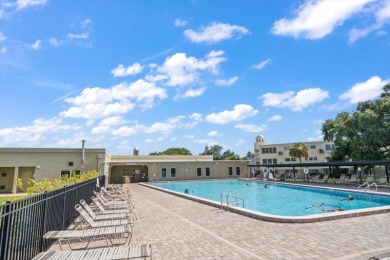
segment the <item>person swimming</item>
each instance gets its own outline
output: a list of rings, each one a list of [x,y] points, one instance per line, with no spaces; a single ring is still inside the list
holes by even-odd
[[[322,211],[327,212],[333,212],[344,211],[344,209],[340,207],[339,207],[335,209],[323,208]]]
[[[188,194],[189,192],[189,190],[187,189],[185,189],[185,194]]]
[[[355,198],[351,195],[349,195],[348,198],[342,199],[338,199],[341,201],[355,200]]]
[[[324,204],[324,202],[318,205],[314,204],[312,206],[308,207],[306,207],[306,209],[313,208],[319,208],[323,206]]]
[[[266,184],[265,183],[264,188],[269,188],[268,184]]]

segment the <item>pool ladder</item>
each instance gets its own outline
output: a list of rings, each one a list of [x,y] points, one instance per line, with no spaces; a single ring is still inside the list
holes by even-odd
[[[360,188],[364,188],[362,187],[366,186],[364,189],[364,190],[366,193],[368,189],[369,190],[371,186],[375,186],[377,192],[378,190],[378,188],[376,183],[371,183],[371,184],[368,182],[366,182],[362,184],[358,187],[358,192],[360,192]]]
[[[231,205],[238,207],[241,206],[244,208],[245,208],[245,203],[243,198],[236,196],[232,194],[226,193],[225,192],[220,194],[221,209],[223,209],[223,201],[224,197],[226,201],[226,206],[228,210],[230,206]]]

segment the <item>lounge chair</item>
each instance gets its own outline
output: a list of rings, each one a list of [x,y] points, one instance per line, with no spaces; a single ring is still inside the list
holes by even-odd
[[[121,199],[126,200],[131,199],[131,195],[129,194],[127,190],[123,190],[111,191],[106,190],[104,187],[101,187],[101,190],[104,195],[105,196],[110,199],[115,200]]]
[[[42,252],[32,259],[34,260],[44,260],[55,259],[78,260],[111,260],[128,259],[139,258],[148,259],[146,258],[152,259],[152,249],[151,244],[144,244],[140,245],[136,245],[116,247],[109,247],[94,249],[85,250],[69,251],[50,251]]]
[[[341,174],[339,179],[335,179],[335,183],[340,183],[341,184],[347,176],[345,175],[347,174]]]
[[[105,214],[116,213],[128,213],[132,211],[132,208],[128,207],[120,209],[109,209],[110,207],[105,208],[96,197],[92,197],[92,200],[94,204],[95,204],[97,208],[100,212]]]
[[[82,243],[87,243],[84,248],[77,247],[77,249],[88,248],[90,242],[98,240],[106,240],[107,246],[114,245],[125,244],[131,239],[132,233],[132,229],[131,225],[123,225],[121,226],[116,226],[100,228],[95,228],[79,230],[73,230],[51,231],[47,232],[43,237],[45,239],[58,239],[60,246],[61,250],[63,250],[63,242],[68,243],[70,249],[72,250],[76,249],[71,247],[71,242]],[[118,239],[123,240],[125,237],[124,241],[119,243],[113,241]]]
[[[322,179],[318,179],[319,182],[324,182],[324,183],[328,181],[329,175],[330,174],[325,174]]]
[[[131,201],[124,201],[108,200],[105,198],[100,194],[95,192],[96,197],[99,201],[105,208],[116,209],[125,209],[130,208]]]
[[[108,198],[101,193],[99,193],[95,191],[93,191],[94,195],[100,199],[105,202],[108,202],[118,204],[128,204],[130,200],[130,198],[128,197],[112,197]]]
[[[101,227],[107,227],[114,226],[125,225],[129,224],[133,226],[134,224],[131,218],[124,219],[108,220],[94,221],[84,208],[80,205],[78,203],[75,207],[78,212],[79,212],[82,219],[81,223],[83,223],[90,227],[94,228]]]
[[[349,179],[347,183],[348,184],[356,184],[357,182],[357,176],[356,175],[352,175]]]
[[[371,175],[367,176],[366,181],[366,182],[370,184],[371,182],[372,184],[374,180],[374,176]]]
[[[387,182],[387,179],[385,175],[384,177],[380,177],[380,179],[378,181],[378,185],[385,186],[386,186],[390,185],[390,183]]]
[[[319,179],[320,175],[318,174],[317,174],[312,177],[310,179],[311,182],[317,182]]]
[[[80,200],[80,203],[87,212],[92,218],[94,221],[107,220],[119,219],[128,218],[130,217],[130,213],[129,212],[125,213],[113,213],[115,212],[109,213],[95,213],[90,207],[84,200]]]

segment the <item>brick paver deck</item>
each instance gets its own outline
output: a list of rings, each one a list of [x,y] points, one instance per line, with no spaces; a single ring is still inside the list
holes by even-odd
[[[135,184],[126,184],[131,191],[133,204],[136,206],[138,220],[135,221],[134,235],[130,243],[151,243],[153,250],[153,259],[181,259],[354,259],[369,259],[373,257],[380,259],[385,259],[390,256],[390,214],[382,214],[314,223],[300,224],[286,224],[261,221],[199,203]]]

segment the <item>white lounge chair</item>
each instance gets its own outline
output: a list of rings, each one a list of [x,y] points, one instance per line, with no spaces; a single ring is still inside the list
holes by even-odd
[[[71,250],[77,248],[72,248],[71,244],[74,242],[78,244],[81,243],[87,244],[84,247],[80,248],[80,244],[77,249],[88,248],[90,242],[98,240],[105,240],[108,246],[113,245],[126,244],[131,239],[132,233],[132,229],[131,225],[124,225],[120,226],[116,226],[100,228],[94,228],[79,230],[73,230],[51,231],[47,232],[43,237],[45,239],[58,239],[60,246],[62,251],[64,242],[69,244],[68,245]],[[118,240],[123,242],[114,242]]]
[[[118,209],[114,207],[114,209],[109,209],[112,207],[107,207],[105,208],[96,197],[92,197],[92,200],[94,204],[95,204],[97,208],[100,212],[105,214],[116,213],[127,213],[131,212],[131,208],[129,207],[124,208],[120,209]]]
[[[94,221],[107,220],[119,219],[128,218],[130,217],[130,213],[113,213],[115,212],[109,213],[95,213],[90,207],[84,200],[80,200],[80,203],[87,212],[91,217]]]
[[[82,217],[82,223],[86,224],[88,226],[93,228],[114,226],[125,225],[129,224],[133,226],[134,224],[131,218],[124,219],[108,220],[94,221],[81,205],[77,204],[75,207],[78,212],[79,212],[81,217]]]
[[[148,259],[152,259],[152,249],[151,244],[144,244],[140,245],[136,245],[116,247],[109,247],[94,249],[85,250],[69,251],[50,251],[42,252],[32,259],[34,260],[64,259],[69,260],[111,260],[128,259],[139,258]]]

